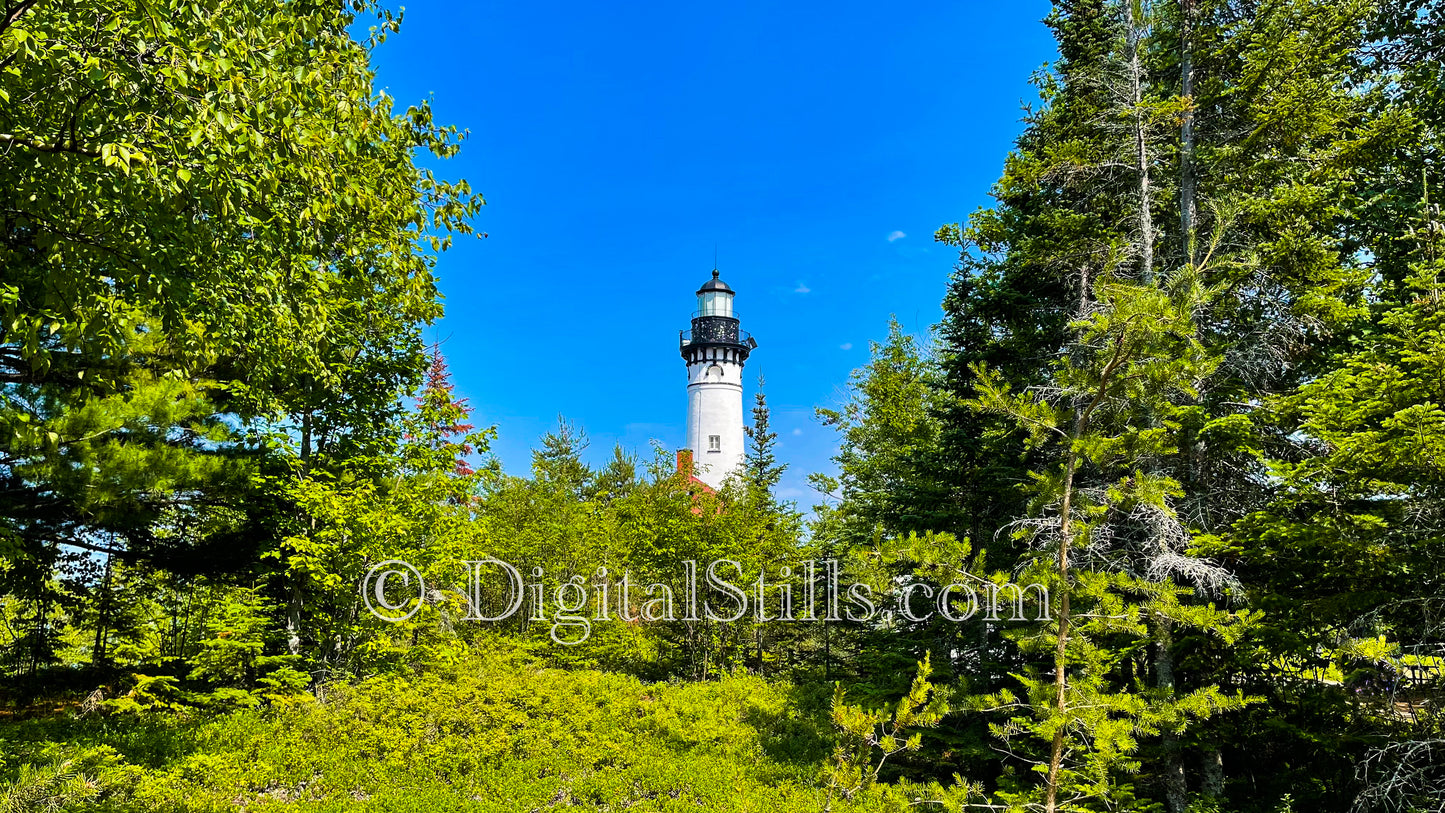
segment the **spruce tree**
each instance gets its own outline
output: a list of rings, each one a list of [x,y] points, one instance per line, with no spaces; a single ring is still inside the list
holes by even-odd
[[[777,433],[771,430],[770,411],[766,401],[765,379],[759,375],[754,405],[752,409],[753,424],[744,428],[748,438],[748,445],[744,479],[751,494],[757,499],[770,504],[774,502],[773,491],[786,469],[786,464],[779,464],[776,455]]]

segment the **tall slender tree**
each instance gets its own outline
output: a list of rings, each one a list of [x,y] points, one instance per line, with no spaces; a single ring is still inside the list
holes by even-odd
[[[770,504],[774,501],[773,493],[787,466],[778,462],[776,453],[777,433],[771,429],[770,412],[766,399],[765,380],[761,374],[758,379],[754,405],[752,409],[753,424],[744,428],[748,438],[748,445],[744,479],[751,492],[759,499]]]

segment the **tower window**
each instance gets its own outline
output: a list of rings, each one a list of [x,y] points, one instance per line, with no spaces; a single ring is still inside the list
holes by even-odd
[[[720,451],[720,435],[708,435],[708,451],[712,452],[716,452]]]

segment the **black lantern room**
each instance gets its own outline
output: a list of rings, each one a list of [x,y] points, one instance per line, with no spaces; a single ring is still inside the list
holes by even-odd
[[[742,363],[757,344],[740,326],[740,321],[733,309],[734,291],[720,279],[718,270],[714,269],[711,277],[697,292],[699,309],[693,314],[691,330],[680,331],[680,352],[689,363],[707,360],[724,360]]]

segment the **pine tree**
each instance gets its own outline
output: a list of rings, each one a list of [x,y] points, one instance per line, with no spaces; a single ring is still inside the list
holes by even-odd
[[[1429,809],[1443,801],[1438,785],[1429,790],[1430,769],[1420,762],[1421,748],[1441,737],[1440,719],[1418,712],[1445,699],[1434,676],[1445,634],[1439,613],[1445,588],[1445,432],[1445,217],[1427,198],[1421,202],[1418,222],[1403,235],[1412,245],[1413,264],[1396,301],[1387,305],[1359,347],[1341,354],[1332,369],[1272,403],[1276,422],[1294,428],[1302,454],[1270,461],[1270,472],[1279,482],[1270,501],[1235,524],[1231,538],[1251,542],[1243,552],[1259,585],[1257,601],[1279,633],[1276,649],[1298,663],[1324,663],[1352,693],[1347,702],[1372,710],[1370,726],[1340,743],[1341,758],[1369,743],[1371,754],[1357,756],[1365,766],[1360,809]]]
[[[979,708],[1009,710],[995,731],[1015,750],[1028,748],[1016,740],[1026,733],[1048,744],[1039,758],[1043,781],[1037,789],[1021,787],[1002,794],[1011,804],[1040,803],[1046,812],[1132,798],[1134,791],[1127,777],[1136,772],[1139,736],[1184,731],[1192,722],[1244,704],[1210,685],[1186,692],[1142,693],[1113,673],[1130,663],[1129,651],[1150,639],[1159,620],[1232,638],[1239,634],[1239,617],[1181,601],[1190,592],[1174,583],[1179,576],[1213,570],[1210,564],[1187,556],[1189,538],[1170,505],[1181,493],[1177,481],[1149,470],[1148,460],[1168,453],[1176,438],[1154,420],[1173,411],[1177,397],[1192,395],[1218,362],[1195,336],[1194,323],[1208,296],[1197,275],[1188,269],[1165,277],[1158,288],[1106,276],[1095,281],[1095,308],[1072,325],[1077,337],[1045,388],[1015,393],[999,375],[979,366],[980,396],[972,406],[1006,416],[1027,432],[1032,444],[1055,443],[1057,463],[1034,473],[1030,516],[1015,523],[1016,536],[1030,543],[1024,573],[1049,586],[1055,622],[1037,633],[1012,635],[1021,649],[1036,656],[1052,648],[1049,673],[1026,672],[1019,678],[1024,694],[1006,689],[979,699]]]
[[[1137,181],[1128,175],[1130,143],[1114,124],[1120,107],[1110,80],[1117,69],[1118,16],[1105,0],[1058,1],[1045,22],[1053,29],[1059,47],[1060,61],[1034,76],[1042,106],[1026,109],[1026,126],[992,191],[996,205],[976,211],[965,224],[943,226],[935,238],[963,249],[943,303],[944,317],[940,330],[941,385],[948,396],[937,405],[944,437],[937,449],[919,453],[916,465],[923,477],[944,485],[937,503],[920,509],[936,516],[931,529],[951,531],[1011,556],[996,531],[1024,509],[1018,486],[1032,462],[1020,435],[996,417],[960,406],[976,394],[975,364],[984,364],[1018,387],[1041,382],[1066,339],[1066,324],[1085,305],[1093,278],[1103,272],[1117,246],[1127,241],[1128,223],[1118,203],[1133,196]]]
[[[533,475],[537,483],[577,499],[582,498],[589,493],[594,474],[582,459],[582,454],[590,444],[586,431],[559,415],[557,429],[546,433],[541,439],[541,448],[534,450],[532,456]]]
[[[748,438],[748,447],[744,478],[746,485],[755,499],[768,504],[774,504],[773,491],[787,468],[786,464],[778,464],[776,455],[777,433],[770,429],[770,411],[766,401],[765,379],[759,375],[754,405],[752,409],[753,424],[744,428]]]
[[[611,500],[626,497],[640,486],[640,478],[638,470],[638,459],[634,454],[626,452],[620,444],[613,447],[613,456],[606,466],[597,473],[594,483],[594,489],[598,498],[604,500]]]
[[[494,430],[477,434],[475,426],[467,421],[471,411],[465,399],[456,398],[448,366],[438,344],[432,346],[430,360],[421,391],[416,399],[415,409],[402,434],[405,467],[412,472],[442,472],[450,469],[450,474],[464,478],[477,473],[467,458],[485,446]]]
[[[1142,281],[1191,269],[1213,293],[1196,316],[1196,337],[1219,363],[1191,392],[1177,395],[1167,412],[1135,418],[1174,438],[1167,449],[1139,461],[1142,473],[1179,484],[1170,504],[1200,555],[1216,556],[1246,581],[1285,578],[1255,564],[1256,529],[1235,524],[1272,501],[1268,459],[1296,460],[1313,452],[1289,417],[1270,406],[1333,367],[1332,357],[1361,339],[1372,273],[1401,286],[1410,261],[1399,241],[1422,173],[1399,171],[1439,153],[1433,132],[1411,123],[1438,115],[1431,88],[1438,87],[1438,4],[1288,2],[1271,4],[1208,0],[1154,3],[1058,2],[1050,18],[1062,59],[1038,77],[1045,105],[1031,115],[995,189],[996,206],[976,213],[966,226],[941,228],[939,238],[965,248],[945,302],[941,355],[943,366],[943,457],[915,452],[910,466],[950,486],[948,528],[988,544],[1025,506],[1013,486],[1063,453],[1049,441],[1026,447],[1016,424],[955,406],[978,396],[975,368],[981,363],[1014,389],[1051,385],[1053,359],[1072,353],[1067,322],[1094,314],[1093,280],[1112,270]],[[1288,713],[1282,705],[1193,727],[1183,740],[1167,730],[1145,746],[1146,774],[1174,812],[1187,806],[1186,758],[1203,760],[1201,791],[1216,798],[1225,792],[1219,743],[1227,737],[1261,736],[1253,750],[1284,747],[1264,720]],[[1151,658],[1138,666],[1158,691],[1185,691],[1229,682],[1270,697],[1275,685],[1264,679],[1236,684],[1237,676],[1263,674],[1218,640],[1159,620],[1148,634]],[[1018,556],[1018,548],[994,542],[991,556]],[[1309,780],[1299,773],[1279,787]]]
[[[887,339],[871,344],[871,361],[851,377],[849,399],[840,409],[818,408],[818,418],[839,432],[839,450],[834,460],[838,466],[839,530],[846,535],[840,541],[844,547],[870,544],[875,537],[927,531],[937,527],[939,506],[947,500],[943,485],[930,476],[923,456],[938,448],[941,426],[937,416],[941,398],[934,381],[937,367],[920,339],[905,332],[896,319],[890,319]]]

